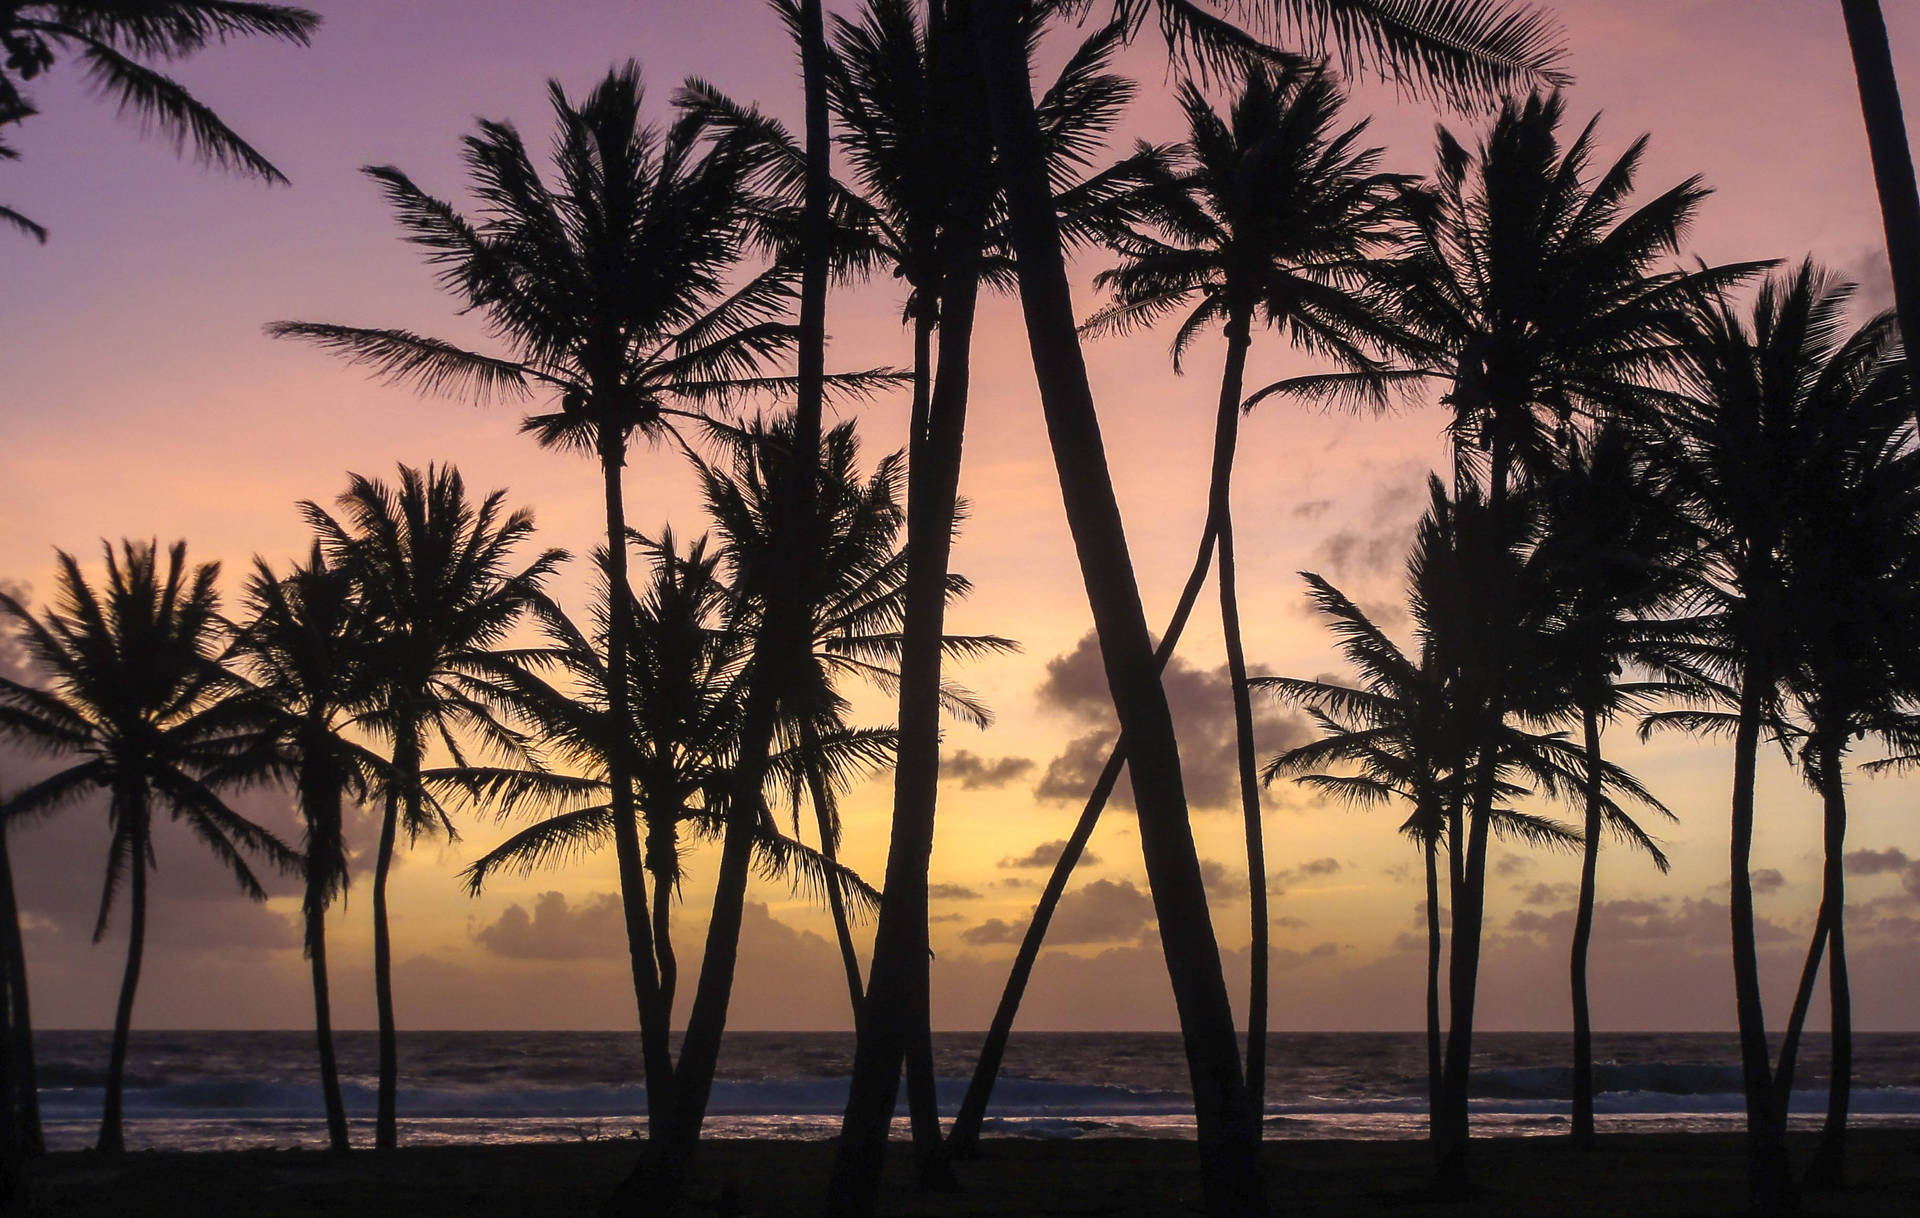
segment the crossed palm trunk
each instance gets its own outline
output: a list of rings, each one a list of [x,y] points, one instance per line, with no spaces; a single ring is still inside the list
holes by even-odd
[[[303,791],[303,802],[320,814],[309,821],[315,827],[324,827],[321,833],[311,833],[303,862],[305,890],[303,896],[304,943],[309,959],[315,1011],[316,1043],[330,1151],[341,1155],[350,1149],[349,1128],[340,1087],[332,1027],[329,980],[325,941],[325,915],[339,855],[328,858],[324,850],[316,848],[316,840],[323,837],[337,844],[340,840],[341,805],[339,784],[316,774],[309,793]]]
[[[1122,731],[1129,740],[1144,859],[1183,1033],[1194,1095],[1207,1212],[1215,1216],[1265,1214],[1265,1190],[1258,1161],[1259,1127],[1247,1094],[1230,1007],[1188,815],[1176,741],[1101,444],[1099,426],[1080,346],[1057,222],[1051,206],[1016,0],[985,0],[978,6],[992,129],[1002,156],[1023,306],[1040,394],[1068,517]]]
[[[129,925],[126,961],[117,1003],[111,1043],[101,1128],[96,1148],[106,1154],[119,1154],[125,1150],[122,1122],[124,1076],[132,1015],[142,964],[146,924],[147,886],[146,875],[150,853],[147,793],[143,789],[117,791],[115,798],[120,803],[126,854],[131,868],[129,898]]]
[[[1793,1062],[1789,1052],[1800,1042],[1821,960],[1826,956],[1831,1016],[1828,1109],[1816,1153],[1803,1178],[1809,1187],[1836,1188],[1844,1183],[1846,1129],[1849,1108],[1853,1049],[1850,994],[1844,936],[1845,887],[1843,862],[1847,814],[1843,771],[1844,737],[1824,732],[1813,744],[1817,783],[1822,797],[1824,850],[1822,896],[1814,930],[1785,1035],[1781,1068],[1775,1082],[1775,1109],[1782,1135],[1791,1095]]]

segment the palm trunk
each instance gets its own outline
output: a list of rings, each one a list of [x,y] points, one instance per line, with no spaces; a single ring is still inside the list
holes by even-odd
[[[315,1010],[315,1025],[319,1068],[331,1152],[344,1155],[350,1148],[349,1129],[340,1088],[332,1031],[328,976],[324,936],[324,894],[316,893],[314,879],[309,876],[306,919],[306,940],[310,961]]]
[[[1791,1213],[1797,1206],[1783,1139],[1784,1120],[1776,1120],[1774,1090],[1758,971],[1756,925],[1750,870],[1757,754],[1764,695],[1769,683],[1751,656],[1743,679],[1735,744],[1731,821],[1731,877],[1730,914],[1736,1001],[1747,1112],[1749,1201],[1756,1214]]]
[[[775,549],[781,569],[769,573],[762,620],[751,658],[752,681],[742,719],[739,753],[730,790],[712,913],[701,967],[675,1073],[672,1119],[615,1197],[616,1204],[646,1196],[659,1212],[670,1212],[676,1203],[697,1147],[726,1025],[754,841],[762,811],[762,794],[784,679],[807,645],[804,566],[816,543],[817,478],[824,388],[825,307],[831,256],[829,132],[824,70],[826,54],[821,0],[800,0],[799,26],[805,102],[806,183],[802,227],[802,273],[796,354],[796,399],[793,446],[778,474],[789,510],[782,513],[783,536]]]
[[[136,797],[137,807],[126,810],[130,875],[129,909],[130,913],[126,963],[117,1004],[108,1067],[102,1124],[97,1147],[102,1153],[118,1155],[124,1151],[122,1120],[124,1074],[135,998],[141,969],[146,921],[148,850],[145,799]]]
[[[1449,965],[1449,1026],[1443,1068],[1443,1104],[1434,1191],[1443,1198],[1464,1197],[1472,1188],[1469,1170],[1470,1130],[1468,1104],[1478,967],[1484,914],[1485,879],[1497,767],[1492,750],[1497,747],[1497,734],[1490,734],[1484,746],[1488,754],[1478,763],[1464,859],[1452,904],[1453,921]]]
[[[8,1144],[30,1159],[44,1153],[44,1140],[37,1094],[37,1077],[25,953],[5,828],[0,825],[0,933],[6,956],[4,980],[7,991],[6,1013],[9,1023],[0,1051],[7,1057],[7,1081],[13,1092],[7,1114],[11,1126]]]
[[[977,1154],[979,1133],[1017,1013],[1054,912],[1128,760],[1124,735],[1115,743],[1041,895],[1015,959],[959,1111],[948,1134],[948,1144],[956,1157],[969,1158]],[[1155,655],[1156,674],[1162,671],[1175,650],[1205,582],[1217,536],[1209,519],[1192,569]]]
[[[1426,1016],[1429,1103],[1430,1107],[1429,1136],[1437,1145],[1440,1137],[1443,1096],[1443,1055],[1440,1010],[1441,923],[1438,909],[1437,834],[1430,833],[1422,843],[1425,864],[1427,939]]]
[[[664,863],[653,868],[654,884],[651,897],[653,909],[649,930],[653,943],[653,954],[657,975],[656,1001],[658,1014],[655,1021],[663,1025],[657,1034],[664,1042],[677,992],[677,957],[672,943],[670,929],[671,902],[674,889],[674,878]],[[677,859],[677,831],[670,818],[664,828],[651,831],[648,851],[650,858],[656,854],[663,859]]]
[[[1582,707],[1586,754],[1584,837],[1579,895],[1571,949],[1570,969],[1573,1016],[1573,1051],[1571,1137],[1576,1149],[1591,1150],[1595,1143],[1592,1041],[1588,986],[1588,956],[1593,926],[1601,816],[1601,746],[1599,716],[1592,706]]]
[[[627,540],[622,479],[625,457],[625,430],[603,423],[599,443],[607,537],[608,626],[607,633],[607,682],[609,729],[607,761],[614,844],[633,987],[641,1030],[650,1137],[658,1138],[674,1104],[674,1069],[670,1040],[671,998],[659,974],[654,928],[649,919],[645,870],[633,790],[633,766],[627,745],[632,722],[628,676],[631,631]]]
[[[1844,940],[1845,897],[1843,860],[1846,824],[1845,788],[1840,745],[1822,751],[1819,761],[1825,816],[1825,851],[1822,901],[1829,927],[1828,975],[1831,1009],[1831,1050],[1828,1109],[1818,1149],[1807,1171],[1806,1182],[1813,1187],[1838,1188],[1845,1184],[1845,1154],[1853,1049],[1850,994]]]
[[[374,947],[374,970],[378,1031],[378,1071],[375,1146],[378,1151],[397,1148],[396,1090],[397,1086],[397,1045],[392,993],[390,932],[388,919],[387,886],[395,847],[398,813],[398,793],[390,789],[386,796],[376,858],[372,900]]]
[[[864,995],[858,957],[853,940],[843,892],[837,883],[828,883],[827,889],[828,902],[848,988],[852,1020],[857,1035],[864,1022]],[[829,862],[837,862],[837,854],[832,795],[817,765],[810,755],[802,761],[816,818],[822,854]],[[819,748],[818,735],[809,724],[801,727],[803,750],[811,755]]]
[[[992,126],[1001,157],[1029,343],[1064,503],[1120,723],[1129,743],[1142,849],[1192,1079],[1206,1209],[1213,1218],[1267,1213],[1256,1116],[1248,1101],[1231,1009],[1191,828],[1172,720],[1157,669],[1082,356],[1033,100],[1018,0],[984,0],[979,7]]]
[[[1878,0],[1841,0],[1854,64],[1883,222],[1901,332],[1908,335],[1920,333],[1920,199],[1885,24]]]
[[[1231,506],[1231,477],[1235,453],[1246,357],[1250,344],[1251,306],[1235,305],[1226,324],[1227,351],[1217,412],[1213,466],[1210,481],[1210,517],[1217,522],[1220,567],[1218,587],[1235,728],[1238,775],[1247,850],[1250,905],[1250,985],[1246,1058],[1247,1090],[1257,1120],[1264,1110],[1269,992],[1269,918],[1262,820],[1248,677],[1239,617]]]

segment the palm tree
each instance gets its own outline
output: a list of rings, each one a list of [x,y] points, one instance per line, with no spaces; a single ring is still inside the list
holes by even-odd
[[[534,531],[531,511],[502,512],[505,490],[493,491],[476,505],[467,496],[463,478],[451,465],[424,470],[401,465],[397,488],[354,473],[338,502],[344,521],[309,501],[300,504],[331,565],[347,573],[376,640],[368,661],[378,678],[374,707],[358,719],[388,741],[391,750],[373,887],[374,963],[380,1046],[376,1149],[397,1146],[395,1107],[397,1064],[386,888],[402,814],[410,842],[422,833],[454,832],[450,818],[422,786],[426,750],[437,741],[458,767],[467,763],[462,736],[475,738],[489,751],[515,758],[524,754],[523,738],[500,721],[494,708],[516,668],[515,656],[499,649],[566,554],[550,549],[515,571],[513,551]]]
[[[1293,61],[1278,69],[1252,69],[1225,120],[1191,82],[1179,91],[1190,135],[1167,165],[1142,157],[1143,185],[1122,204],[1138,211],[1144,223],[1124,229],[1110,241],[1122,263],[1095,278],[1116,300],[1089,321],[1087,331],[1128,333],[1174,312],[1185,314],[1172,345],[1176,371],[1189,344],[1213,323],[1224,326],[1227,348],[1217,406],[1207,528],[1218,538],[1220,600],[1234,717],[1251,892],[1252,964],[1247,1041],[1247,1085],[1256,1111],[1264,1110],[1268,969],[1266,874],[1246,661],[1240,628],[1231,506],[1231,478],[1244,390],[1244,371],[1255,315],[1298,345],[1368,369],[1376,364],[1366,349],[1394,334],[1369,301],[1357,294],[1373,250],[1386,244],[1396,178],[1376,172],[1381,149],[1357,147],[1366,122],[1336,129],[1343,97],[1322,69]]]
[[[1559,599],[1558,644],[1568,706],[1580,724],[1585,755],[1582,869],[1569,964],[1574,1025],[1571,1139],[1583,1151],[1594,1148],[1594,1092],[1587,961],[1593,926],[1599,844],[1604,827],[1645,852],[1664,874],[1667,858],[1638,824],[1618,808],[1606,808],[1601,741],[1604,725],[1623,710],[1641,708],[1671,688],[1663,681],[1619,681],[1623,668],[1658,653],[1663,626],[1646,618],[1672,600],[1678,590],[1685,538],[1675,506],[1659,495],[1641,445],[1627,428],[1609,422],[1584,441],[1576,437],[1543,487],[1545,522],[1541,543]],[[1648,806],[1671,820],[1671,812],[1650,800]]]
[[[1907,334],[1920,333],[1920,200],[1886,28],[1878,0],[1842,0],[1841,5],[1856,75],[1880,207],[1901,330]]]
[[[165,3],[128,4],[123,0],[51,0],[0,5],[0,47],[8,53],[0,69],[0,127],[24,121],[38,111],[21,87],[52,68],[60,56],[78,57],[98,91],[119,101],[119,109],[172,136],[180,148],[190,143],[198,160],[275,183],[287,181],[278,169],[176,81],[140,60],[185,58],[211,45],[258,34],[305,46],[321,21],[318,15],[296,7],[239,0],[169,0]],[[0,205],[0,222],[45,242],[48,230],[15,210]],[[19,154],[0,141],[0,160],[14,159]]]
[[[243,774],[291,778],[305,828],[303,897],[304,945],[311,967],[320,1073],[331,1150],[344,1154],[350,1147],[348,1124],[340,1088],[333,1041],[325,937],[325,913],[335,897],[343,896],[349,881],[342,809],[345,798],[363,799],[374,788],[381,759],[345,734],[358,714],[373,706],[378,679],[368,663],[375,642],[348,569],[332,564],[317,540],[305,566],[296,566],[283,578],[259,558],[246,588],[247,618],[236,639],[231,659],[244,670],[252,685],[238,697],[252,701],[260,725],[253,749],[228,768]]]
[[[631,62],[613,71],[578,105],[553,81],[548,88],[557,123],[557,189],[543,180],[516,129],[490,120],[464,142],[474,192],[489,209],[476,223],[390,166],[366,171],[384,188],[411,240],[427,249],[450,291],[487,319],[506,356],[485,355],[403,330],[282,322],[268,332],[318,343],[387,379],[476,398],[539,395],[558,408],[528,416],[521,426],[543,445],[591,453],[601,465],[612,588],[627,587],[623,472],[631,440],[658,436],[693,410],[726,405],[745,392],[793,392],[794,379],[761,374],[765,364],[796,345],[795,330],[782,320],[793,299],[790,268],[778,265],[730,290],[726,279],[742,255],[749,204],[745,189],[746,160],[734,142],[707,145],[708,120],[687,112],[663,132],[643,123],[639,68]],[[673,1070],[644,900],[622,896],[635,993],[652,1087],[667,1088]],[[613,832],[623,895],[645,891],[628,758],[612,755]],[[626,719],[627,623],[616,613],[608,631],[608,673],[615,720]],[[863,389],[871,379],[842,378]]]
[[[9,800],[0,797],[0,956],[5,957],[0,963],[0,1212],[24,1212],[30,1195],[24,1169],[25,1160],[45,1152],[37,1089],[37,1079],[25,956],[7,837],[11,826]]]
[[[1883,356],[1885,339],[1869,330],[1846,337],[1843,312],[1850,292],[1806,261],[1794,273],[1767,279],[1749,311],[1721,297],[1706,302],[1686,352],[1686,393],[1669,409],[1655,455],[1699,541],[1682,617],[1665,666],[1694,686],[1700,707],[1654,713],[1646,724],[1733,732],[1731,891],[1732,946],[1747,1114],[1750,1201],[1757,1212],[1789,1213],[1797,1202],[1784,1147],[1785,1103],[1767,1041],[1758,975],[1756,928],[1750,871],[1757,751],[1763,729],[1782,720],[1782,682],[1790,672],[1795,643],[1788,593],[1788,545],[1795,504],[1816,491],[1824,420],[1845,415],[1849,401]]]
[[[1257,1163],[1258,1126],[1246,1098],[1235,1033],[1187,815],[1178,752],[1103,450],[1094,403],[1081,352],[1058,220],[1052,205],[1022,32],[1023,0],[974,0],[991,130],[1000,158],[1029,341],[1064,500],[1123,734],[1128,738],[1148,876],[1189,1057],[1210,1214],[1256,1213],[1265,1207]],[[1404,3],[1399,0],[1273,0],[1216,6],[1311,43],[1330,37],[1344,58],[1374,63],[1414,86],[1476,99],[1519,82],[1554,76],[1558,56],[1553,29],[1542,18],[1506,4]],[[1193,0],[1116,0],[1112,10],[1131,32],[1156,15],[1172,41],[1213,64],[1260,53],[1252,39]]]
[[[628,747],[635,761],[635,802],[646,828],[647,866],[654,876],[651,917],[663,1005],[671,1008],[679,974],[669,932],[672,900],[682,884],[682,830],[699,840],[720,837],[737,744],[746,638],[723,622],[731,597],[702,538],[681,555],[670,533],[651,548],[651,576],[644,595],[632,597],[627,611],[634,628]],[[543,770],[473,768],[429,775],[428,780],[494,805],[503,818],[530,800],[561,807],[508,839],[466,869],[469,891],[477,895],[493,872],[506,869],[521,873],[600,848],[610,838],[611,814],[604,777],[612,748],[603,650],[549,601],[535,607],[549,646],[524,658],[528,667],[558,669],[571,688],[560,688],[528,671],[511,678],[508,698],[535,727],[545,750],[597,777],[573,778]],[[879,895],[825,851],[814,851],[781,834],[769,814],[763,818],[755,856],[760,873],[825,897],[843,926],[849,913],[871,913]],[[837,731],[815,738],[806,754],[788,750],[775,759],[775,770],[798,802],[802,789],[821,797],[888,759],[892,741],[887,731]],[[603,606],[599,615],[603,635],[608,614]]]
[[[218,563],[187,567],[184,542],[170,546],[163,571],[152,543],[122,542],[118,553],[105,543],[105,587],[92,587],[72,556],[58,551],[60,603],[38,617],[12,597],[0,592],[0,611],[13,619],[22,645],[49,682],[44,689],[0,676],[0,729],[29,748],[80,757],[76,763],[15,793],[9,805],[9,819],[48,813],[97,790],[107,793],[110,843],[94,941],[105,934],[114,898],[124,882],[130,891],[128,951],[115,1017],[98,1149],[117,1154],[124,1148],[121,1116],[126,1055],[146,931],[148,870],[156,864],[152,833],[156,803],[186,825],[232,872],[243,893],[259,902],[267,897],[246,857],[250,853],[290,872],[300,859],[271,833],[230,809],[205,778],[244,745],[223,703],[233,684],[216,659],[222,633],[216,589]]]

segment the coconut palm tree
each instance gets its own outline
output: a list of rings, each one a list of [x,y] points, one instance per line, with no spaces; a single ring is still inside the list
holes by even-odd
[[[1856,75],[1884,229],[1900,327],[1904,334],[1920,333],[1920,200],[1886,28],[1879,0],[1842,0],[1841,5]]]
[[[44,1152],[44,1141],[37,1092],[37,1078],[24,946],[6,836],[9,830],[9,800],[0,797],[0,957],[0,1052],[0,1162],[0,1212],[25,1212],[30,1193],[24,1170],[25,1161]]]
[[[380,1051],[376,1149],[396,1146],[397,1048],[392,1003],[391,952],[386,890],[399,828],[404,824],[410,842],[423,833],[454,833],[451,819],[421,783],[426,753],[437,742],[457,766],[465,765],[470,739],[491,753],[520,758],[525,742],[495,713],[501,686],[516,671],[516,657],[501,647],[566,553],[549,549],[518,569],[514,552],[534,531],[531,511],[503,512],[505,490],[491,492],[477,504],[468,498],[463,478],[452,466],[429,466],[425,471],[401,465],[396,486],[353,473],[338,502],[341,520],[309,500],[300,505],[330,565],[347,573],[377,642],[368,661],[377,675],[375,706],[357,719],[388,742],[390,750],[372,899]]]
[[[1110,239],[1122,262],[1095,278],[1115,298],[1085,329],[1129,333],[1170,314],[1183,314],[1172,348],[1176,371],[1192,341],[1214,323],[1223,326],[1228,345],[1218,398],[1207,526],[1217,537],[1220,600],[1235,725],[1251,892],[1252,967],[1247,1040],[1247,1084],[1256,1111],[1264,1109],[1268,971],[1268,926],[1264,852],[1246,661],[1240,628],[1231,506],[1231,478],[1244,390],[1244,372],[1255,316],[1300,347],[1332,356],[1345,365],[1377,366],[1369,348],[1395,337],[1392,328],[1360,293],[1371,252],[1386,245],[1397,178],[1376,171],[1381,149],[1359,147],[1365,121],[1339,129],[1340,93],[1323,69],[1292,61],[1279,69],[1253,68],[1225,119],[1192,82],[1179,91],[1190,134],[1168,164],[1141,157],[1143,184],[1124,201],[1141,219]]]
[[[305,566],[296,566],[283,578],[260,558],[246,587],[246,615],[228,659],[250,682],[236,697],[259,723],[250,751],[229,764],[226,771],[239,775],[291,779],[304,825],[303,944],[311,966],[320,1075],[331,1150],[343,1154],[351,1147],[333,1042],[325,936],[325,910],[348,886],[347,851],[343,833],[343,801],[366,798],[377,783],[382,759],[347,735],[357,716],[375,705],[378,677],[369,664],[375,639],[348,569],[332,563],[317,540]]]
[[[160,807],[182,822],[230,869],[243,893],[259,902],[267,896],[248,860],[250,853],[287,872],[299,866],[299,857],[268,831],[230,809],[206,778],[245,744],[223,702],[234,685],[217,661],[224,631],[218,613],[215,562],[188,568],[184,542],[170,546],[163,566],[152,543],[123,541],[118,551],[103,542],[107,575],[101,588],[90,584],[73,556],[58,551],[60,600],[39,616],[1,592],[0,611],[13,620],[19,640],[47,683],[43,688],[0,676],[0,730],[31,749],[78,756],[76,763],[13,794],[9,820],[48,813],[96,791],[107,793],[110,836],[106,875],[93,939],[102,938],[122,884],[128,889],[129,936],[109,1058],[99,1149],[110,1154],[122,1151],[122,1096],[129,1031],[142,962],[147,916],[147,872],[154,866],[153,815]]]
[[[1022,30],[1023,0],[978,0],[967,7],[978,22],[989,119],[1006,183],[1010,228],[1038,385],[1071,528],[1123,734],[1128,740],[1148,876],[1188,1051],[1210,1215],[1257,1213],[1265,1204],[1256,1161],[1258,1129],[1246,1095],[1224,982],[1187,815],[1177,749],[1101,443],[1094,402],[1081,353],[1058,219],[1052,207]],[[1177,48],[1214,64],[1260,55],[1259,44],[1213,10],[1254,21],[1258,30],[1315,44],[1327,38],[1343,59],[1374,63],[1415,87],[1475,98],[1555,74],[1558,52],[1551,24],[1509,4],[1402,3],[1397,0],[1295,0],[1209,5],[1187,0],[1114,0],[1112,13],[1132,33],[1154,16]]]
[[[1784,1213],[1796,1207],[1795,1191],[1784,1148],[1785,1098],[1766,1036],[1758,973],[1756,931],[1750,863],[1757,754],[1762,732],[1784,720],[1783,688],[1796,647],[1788,593],[1788,546],[1796,503],[1817,490],[1824,421],[1845,415],[1850,400],[1884,356],[1886,338],[1870,329],[1847,337],[1843,312],[1851,290],[1806,261],[1794,273],[1768,278],[1749,310],[1717,296],[1701,307],[1697,332],[1686,346],[1686,393],[1667,410],[1655,457],[1699,541],[1682,615],[1663,662],[1677,677],[1693,684],[1696,706],[1648,715],[1644,729],[1667,726],[1733,733],[1731,910],[1732,944],[1747,1115],[1750,1202],[1757,1212]]]
[[[191,144],[197,160],[278,184],[287,181],[280,171],[179,83],[143,61],[184,58],[215,44],[256,34],[306,46],[321,18],[299,7],[234,0],[168,0],[164,3],[129,4],[122,0],[55,0],[0,5],[0,46],[7,54],[0,68],[0,127],[23,121],[38,112],[22,86],[53,68],[61,57],[79,59],[100,92],[117,100],[121,112],[138,115],[144,124],[169,134],[180,148]],[[45,242],[48,230],[12,209],[0,205],[0,222]],[[19,154],[0,141],[0,160],[14,159]]]
[[[1658,654],[1664,625],[1648,618],[1672,601],[1680,588],[1687,536],[1674,505],[1662,499],[1640,444],[1627,427],[1608,422],[1586,439],[1573,437],[1558,468],[1543,482],[1544,532],[1541,543],[1559,604],[1556,630],[1569,714],[1579,722],[1585,758],[1582,868],[1570,957],[1573,1028],[1571,1139],[1580,1150],[1594,1148],[1594,1093],[1587,961],[1593,926],[1599,846],[1603,828],[1646,853],[1663,873],[1669,868],[1665,855],[1633,819],[1617,807],[1607,809],[1603,786],[1602,732],[1606,724],[1624,710],[1643,710],[1672,687],[1664,681],[1620,681],[1623,670]],[[1671,820],[1671,812],[1650,800],[1646,806]]]

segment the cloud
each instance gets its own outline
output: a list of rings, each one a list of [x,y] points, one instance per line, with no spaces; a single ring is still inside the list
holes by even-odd
[[[1530,886],[1516,885],[1513,890],[1520,895],[1521,904],[1531,906],[1560,906],[1576,901],[1579,891],[1578,886],[1570,882],[1536,883]]]
[[[1343,864],[1337,859],[1330,856],[1305,861],[1296,867],[1284,869],[1270,873],[1268,887],[1270,895],[1281,895],[1305,881],[1321,879],[1338,874],[1343,870]]]
[[[1150,896],[1130,882],[1101,879],[1063,895],[1048,926],[1047,943],[1061,946],[1132,942],[1153,922],[1155,916]],[[960,933],[961,942],[974,946],[1018,943],[1026,933],[1026,924],[1015,925],[996,917]]]
[[[510,905],[495,921],[474,932],[473,938],[495,954],[514,959],[547,960],[573,960],[618,955],[625,951],[623,912],[617,893],[595,894],[571,909],[564,893],[550,890],[536,897],[531,914],[520,904]]]
[[[996,789],[1007,785],[1029,773],[1037,767],[1031,757],[1009,756],[992,759],[983,758],[966,750],[961,750],[941,760],[941,778],[957,780],[964,790]]]
[[[1054,866],[1061,856],[1067,845],[1066,839],[1058,839],[1040,844],[1024,855],[1003,857],[996,865],[1002,868],[1045,868]],[[1083,850],[1077,866],[1090,866],[1099,864],[1099,857],[1091,850]],[[1003,884],[1015,885],[1004,879]]]
[[[1333,500],[1323,498],[1301,502],[1290,509],[1290,515],[1296,519],[1311,520],[1317,519],[1333,506]]]
[[[1623,946],[1725,953],[1729,912],[1726,904],[1707,898],[1685,898],[1676,903],[1667,897],[1656,900],[1621,900],[1596,902],[1594,913],[1595,939]],[[1571,934],[1576,911],[1565,908],[1549,914],[1523,908],[1511,915],[1506,928],[1516,934],[1562,937]],[[1760,943],[1781,942],[1796,938],[1787,927],[1760,917],[1756,923],[1756,936]]]
[[[1892,308],[1895,302],[1889,258],[1885,246],[1874,244],[1838,268],[1841,276],[1857,285],[1852,302],[1858,312],[1871,314]]]
[[[1786,886],[1787,882],[1783,873],[1776,869],[1757,869],[1752,872],[1750,878],[1754,892],[1763,894],[1774,892]]]
[[[1408,467],[1377,486],[1370,504],[1363,512],[1343,514],[1343,519],[1358,520],[1327,535],[1314,550],[1311,561],[1315,570],[1338,583],[1343,580],[1379,581],[1397,575],[1412,541],[1413,525],[1425,504],[1423,471]]]
[[[1161,674],[1180,745],[1183,786],[1193,809],[1237,810],[1240,804],[1237,739],[1227,669],[1199,669],[1175,655]],[[1091,727],[1049,761],[1035,790],[1036,798],[1083,801],[1109,757],[1115,737],[1114,717],[1097,639],[1090,631],[1070,651],[1050,659],[1036,696],[1041,705]],[[1262,699],[1254,705],[1254,735],[1257,755],[1264,758],[1306,742],[1312,735],[1305,719]],[[1120,807],[1134,808],[1131,786],[1124,776],[1115,788],[1112,801]]]
[[[1243,870],[1237,870],[1217,860],[1202,858],[1199,864],[1206,893],[1211,903],[1228,904],[1247,899],[1249,895],[1248,874]]]
[[[1524,854],[1508,853],[1500,856],[1493,864],[1493,873],[1504,878],[1511,878],[1519,876],[1532,868],[1533,860]]]
[[[953,883],[935,883],[929,885],[928,896],[933,899],[962,900],[971,900],[980,898],[980,893],[974,889],[964,885]]]
[[[1903,850],[1896,847],[1890,847],[1882,850],[1864,849],[1848,852],[1843,855],[1843,865],[1846,873],[1856,875],[1872,875],[1901,872],[1908,867],[1910,860]]]

